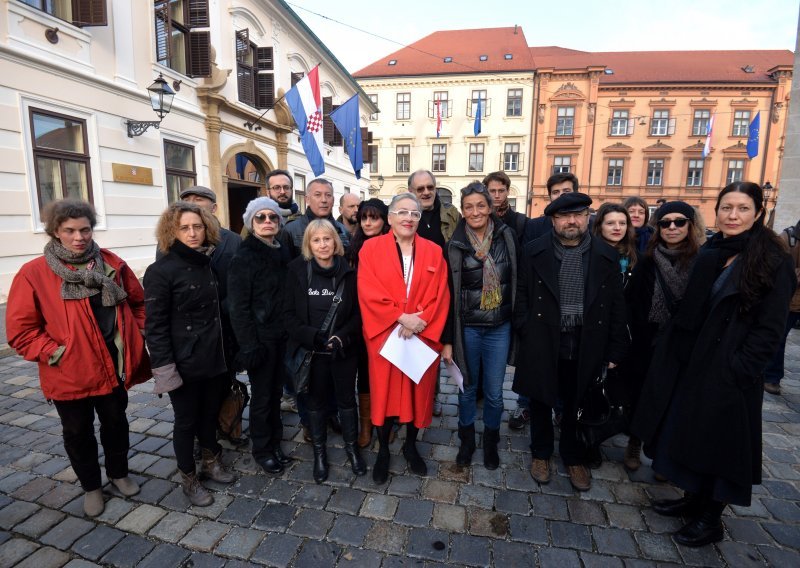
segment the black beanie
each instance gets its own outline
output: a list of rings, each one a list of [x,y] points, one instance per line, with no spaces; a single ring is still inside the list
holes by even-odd
[[[682,201],[669,201],[657,209],[654,214],[655,220],[656,222],[662,219],[666,215],[672,213],[678,213],[682,214],[693,222],[695,218],[695,209],[687,203]]]

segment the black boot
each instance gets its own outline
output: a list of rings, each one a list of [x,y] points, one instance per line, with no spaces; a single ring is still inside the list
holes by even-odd
[[[475,439],[475,432],[474,423],[467,426],[463,426],[459,425],[458,436],[460,440],[460,445],[456,460],[457,465],[462,466],[469,466],[471,463],[473,454],[476,448]]]
[[[700,515],[680,529],[674,536],[674,541],[681,545],[691,547],[698,547],[721,541],[724,535],[721,520],[721,514],[726,504],[715,501],[709,499],[704,501]]]
[[[393,419],[385,418],[384,425],[375,427],[378,435],[379,447],[377,457],[373,470],[373,479],[376,484],[381,485],[385,483],[388,479],[389,465],[390,461],[389,444],[389,437],[393,427]]]
[[[274,448],[273,453],[276,460],[278,462],[282,465],[286,465],[292,462],[294,458],[290,457],[285,454],[280,446],[279,442]]]
[[[686,516],[687,517],[693,517],[701,511],[702,505],[702,500],[699,495],[685,492],[684,496],[678,499],[667,499],[657,500],[652,502],[652,507],[654,511],[663,516],[676,517]]]
[[[361,455],[357,444],[358,430],[358,418],[356,408],[350,409],[340,409],[339,412],[342,430],[342,435],[344,442],[344,449],[351,466],[353,473],[358,476],[364,475],[368,469]]]
[[[494,470],[498,468],[499,464],[499,457],[497,447],[499,440],[499,429],[495,429],[485,428],[483,438],[484,466],[489,470]]]
[[[326,416],[324,411],[308,411],[311,434],[313,453],[313,477],[316,483],[322,483],[327,479],[329,473],[326,448],[327,436]]]
[[[416,445],[416,441],[419,429],[411,422],[406,425],[406,438],[403,447],[403,454],[409,465],[409,469],[417,475],[422,476],[427,475],[427,467],[424,461],[418,452]]]

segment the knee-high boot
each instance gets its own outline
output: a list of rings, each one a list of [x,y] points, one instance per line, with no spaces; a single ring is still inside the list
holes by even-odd
[[[678,531],[674,536],[674,540],[679,544],[690,547],[698,547],[721,541],[724,536],[723,528],[721,520],[721,515],[726,505],[725,503],[715,501],[708,497],[704,497],[702,507],[699,516],[692,520]]]
[[[309,423],[311,432],[313,453],[314,457],[313,462],[313,477],[316,483],[322,483],[327,479],[329,471],[328,466],[326,445],[327,439],[327,426],[325,418],[326,413],[323,411],[313,411],[309,410]]]
[[[385,483],[388,479],[389,465],[390,461],[389,444],[389,438],[393,425],[393,418],[385,418],[384,425],[376,427],[379,444],[378,452],[375,464],[373,468],[373,479],[376,484],[381,485]]]
[[[365,474],[367,469],[356,442],[358,429],[357,418],[357,410],[353,408],[351,409],[340,409],[339,411],[345,452],[350,463],[353,473],[359,476]]]
[[[359,405],[360,427],[360,432],[358,440],[358,446],[364,448],[370,445],[372,437],[372,425],[370,413],[371,409],[371,404],[370,393],[359,394]]]
[[[403,454],[409,465],[410,470],[417,475],[424,476],[427,474],[427,467],[424,461],[418,452],[416,445],[416,441],[419,430],[411,421],[406,426],[406,438],[403,447]]]

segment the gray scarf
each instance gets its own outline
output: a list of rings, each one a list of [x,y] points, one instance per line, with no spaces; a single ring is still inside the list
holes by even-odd
[[[676,302],[683,298],[691,269],[691,264],[685,270],[681,270],[677,262],[677,256],[681,254],[679,250],[670,249],[660,243],[653,251],[653,259],[656,265],[655,269],[660,271],[667,286]],[[651,306],[647,321],[660,324],[667,322],[672,316],[658,278],[655,279]]]
[[[582,238],[578,245],[573,247],[565,247],[557,237],[553,234],[554,249],[556,258],[560,261],[558,280],[560,297],[561,331],[569,331],[582,325],[584,308],[583,304],[585,285],[583,266],[583,254],[590,250],[591,238],[587,231]]]
[[[87,251],[81,255],[73,253],[63,246],[59,240],[53,238],[44,246],[44,257],[51,270],[62,279],[61,294],[63,299],[70,300],[87,298],[102,293],[102,305],[108,307],[118,305],[126,299],[127,293],[104,273],[104,262],[101,255],[99,246],[93,240]],[[87,264],[86,269],[69,269],[66,264],[75,265]]]

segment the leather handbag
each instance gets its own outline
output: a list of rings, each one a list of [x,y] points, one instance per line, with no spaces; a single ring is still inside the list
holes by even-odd
[[[230,441],[238,443],[242,441],[242,418],[244,410],[250,398],[248,393],[247,386],[242,382],[234,378],[231,383],[231,387],[222,403],[218,416],[218,429],[222,436]]]
[[[628,409],[614,393],[618,389],[620,377],[615,369],[609,370],[605,364],[598,377],[594,380],[585,393],[577,412],[577,435],[587,448],[597,447],[606,440],[620,433],[626,432],[629,426],[630,418]]]

